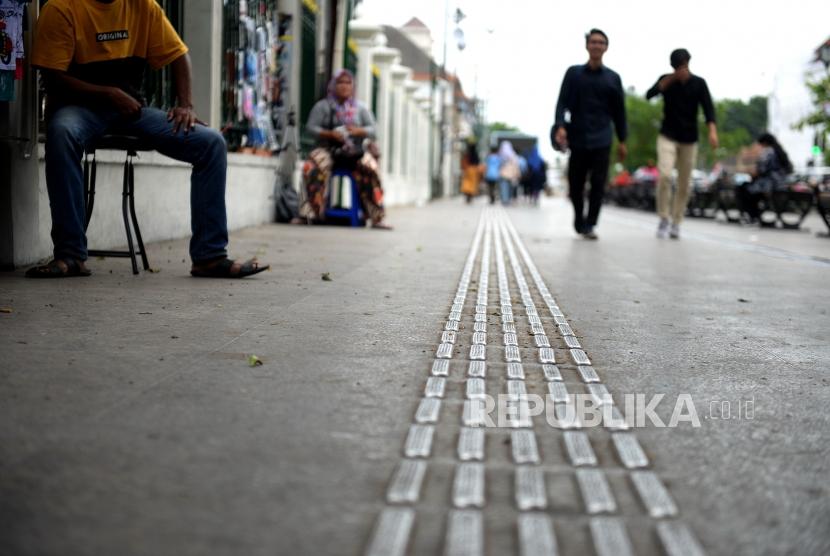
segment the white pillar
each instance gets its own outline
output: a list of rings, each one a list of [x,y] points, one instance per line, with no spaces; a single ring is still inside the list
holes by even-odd
[[[452,82],[447,81],[443,99],[443,109],[445,114],[444,125],[444,145],[441,147],[445,149],[444,156],[443,181],[444,187],[442,193],[442,197],[450,197],[454,188],[453,182],[454,176],[453,169],[455,161],[454,156],[455,147],[453,134],[454,126],[453,121],[455,117],[454,86]]]
[[[432,131],[430,116],[430,101],[428,91],[418,98],[418,104],[420,109],[419,140],[419,157],[420,193],[417,202],[424,202],[429,200],[431,189],[431,180],[429,164],[429,157],[430,135]]]
[[[392,84],[391,69],[394,61],[400,54],[398,50],[381,46],[372,51],[372,59],[380,71],[378,93],[378,113],[374,115],[377,121],[377,138],[383,160],[390,155],[389,141],[390,95]],[[381,164],[381,173],[385,174],[386,165]]]
[[[419,108],[417,103],[413,97],[418,88],[418,84],[408,78],[403,85],[406,92],[407,114],[406,126],[403,131],[407,136],[406,145],[407,149],[405,174],[406,178],[407,192],[407,203],[413,202],[417,197],[417,179],[416,175],[417,153],[418,143],[420,139],[417,135],[417,116]]]
[[[377,38],[381,31],[380,26],[360,20],[351,20],[349,24],[350,35],[357,46],[357,51],[358,65],[357,69],[356,98],[368,106],[372,105],[372,73],[371,69],[372,59],[372,49],[377,46]]]
[[[394,137],[391,137],[393,145],[390,154],[392,158],[391,166],[392,172],[396,179],[403,180],[404,171],[402,167],[404,141],[405,123],[403,119],[405,113],[404,105],[407,101],[404,86],[405,81],[412,72],[408,68],[395,64],[391,69],[392,90],[395,98],[394,112],[390,116],[392,120],[391,132]]]

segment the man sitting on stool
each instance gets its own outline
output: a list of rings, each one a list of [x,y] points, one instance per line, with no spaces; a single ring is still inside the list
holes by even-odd
[[[191,68],[188,50],[167,19],[161,7],[153,0],[97,0],[80,2],[72,0],[52,0],[44,6],[38,22],[32,62],[42,73],[48,92],[46,154],[46,178],[51,210],[54,261],[27,271],[27,277],[88,276],[83,177],[80,162],[85,150],[104,134],[121,134],[134,136],[166,156],[193,164],[191,179],[191,275],[200,277],[239,278],[266,270],[269,265],[260,265],[253,259],[240,264],[227,258],[228,239],[225,198],[227,160],[226,145],[220,133],[198,120],[191,103]],[[168,112],[146,106],[141,90],[145,68],[149,64],[154,70],[171,63],[178,104]]]

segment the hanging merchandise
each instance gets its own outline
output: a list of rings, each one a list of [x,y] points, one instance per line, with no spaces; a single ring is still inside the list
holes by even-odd
[[[0,0],[0,101],[5,102],[15,101],[15,80],[22,79],[24,65],[23,60],[25,55],[23,38],[25,15],[25,8],[23,0]]]
[[[280,65],[278,32],[283,16],[276,11],[277,0],[226,0],[224,4],[225,31],[223,44],[225,52],[224,60],[226,66],[223,72],[223,131],[230,150],[242,150],[259,154],[270,154],[278,150],[275,128],[280,101],[280,90],[278,84]]]

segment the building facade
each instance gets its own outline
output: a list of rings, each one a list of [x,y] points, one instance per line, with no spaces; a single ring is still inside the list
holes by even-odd
[[[221,130],[229,143],[227,192],[228,222],[231,230],[274,221],[277,175],[292,175],[293,185],[299,189],[302,158],[313,145],[303,127],[312,105],[323,95],[328,79],[338,68],[347,67],[357,74],[357,95],[376,115],[386,205],[418,204],[453,194],[458,157],[455,130],[449,122],[458,120],[453,84],[441,74],[427,80],[404,62],[400,49],[390,47],[383,27],[355,17],[355,0],[159,0],[189,47],[193,68],[193,99],[197,114],[211,126]],[[41,112],[36,72],[27,66],[14,102],[0,102],[0,265],[7,270],[49,257],[51,250],[49,206],[44,173]],[[152,151],[136,160],[136,209],[146,243],[189,236],[189,167]],[[121,176],[125,153],[99,151],[95,215],[88,231],[90,248],[107,249],[126,244],[120,212]],[[171,101],[169,76],[161,72],[147,79],[153,103],[162,108]],[[35,29],[39,9],[38,2],[28,4],[28,29]],[[24,40],[30,52],[34,34],[28,31]]]

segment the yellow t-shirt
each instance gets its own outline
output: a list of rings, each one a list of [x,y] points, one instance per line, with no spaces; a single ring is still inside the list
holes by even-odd
[[[155,69],[165,66],[188,51],[156,0],[116,0],[106,3],[95,0],[49,0],[43,7],[38,20],[31,63],[38,68],[66,71],[69,75],[93,84],[119,87],[143,103],[141,91],[145,68],[148,64]]]

